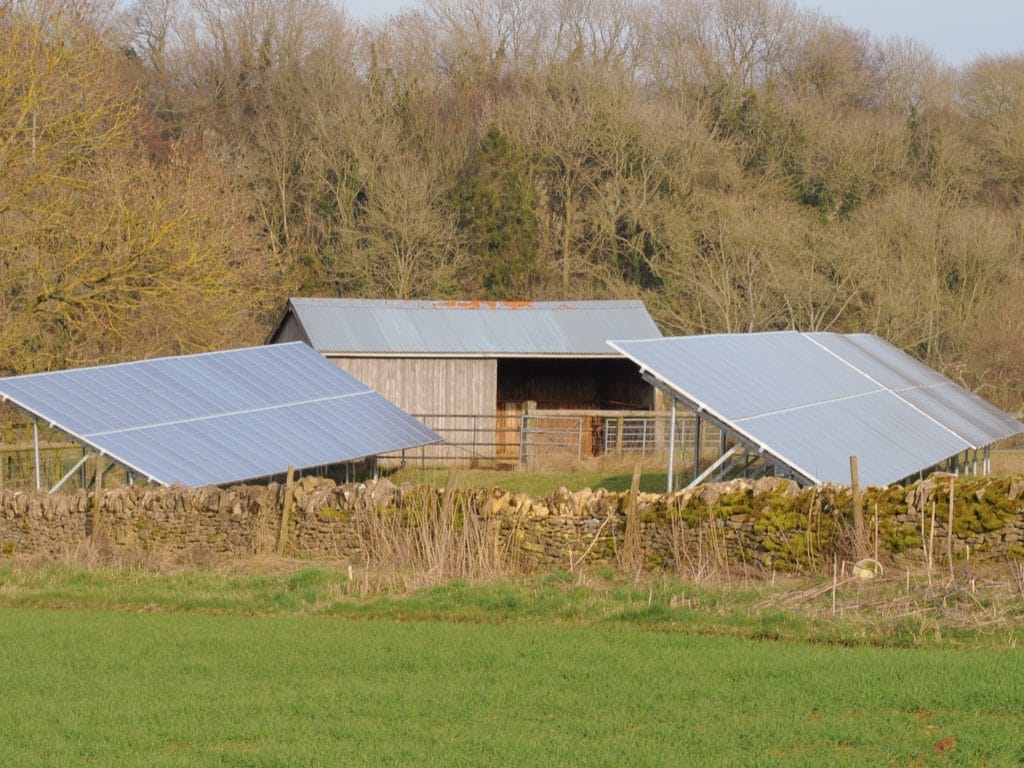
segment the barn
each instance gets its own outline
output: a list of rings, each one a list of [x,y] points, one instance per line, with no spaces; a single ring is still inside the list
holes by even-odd
[[[327,298],[291,298],[269,341],[273,343],[302,341],[369,386],[443,435],[449,447],[459,446],[458,454],[481,462],[516,463],[521,459],[523,414],[547,414],[547,442],[569,442],[580,455],[593,455],[600,440],[596,423],[601,412],[648,412],[655,406],[654,388],[640,377],[639,366],[608,346],[608,338],[653,338],[662,335],[641,301],[581,301],[529,302],[390,300]],[[555,420],[558,413],[576,421],[577,430]]]

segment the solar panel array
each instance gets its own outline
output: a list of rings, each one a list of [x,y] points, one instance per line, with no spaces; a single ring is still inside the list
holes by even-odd
[[[304,468],[327,465],[438,442],[441,437],[302,343],[297,342],[0,379],[0,398],[11,401],[56,428],[144,476],[162,484],[179,483],[196,486],[237,482],[279,474],[289,467]]]
[[[969,449],[977,449],[1024,431],[1023,424],[878,337],[865,334],[802,333],[790,332],[731,334],[608,342],[673,392],[811,482],[848,483],[850,455],[857,455],[860,478],[866,484],[883,485],[898,481]]]

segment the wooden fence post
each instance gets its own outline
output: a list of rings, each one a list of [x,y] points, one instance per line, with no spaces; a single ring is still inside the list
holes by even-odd
[[[849,457],[850,465],[855,544],[856,555],[859,559],[864,553],[867,540],[863,512],[861,492],[859,481],[858,459],[855,455]]]
[[[287,473],[285,490],[281,515],[279,532],[276,550],[278,554],[282,554],[287,541],[290,507],[292,503],[293,493],[293,486],[295,469],[294,466],[289,466]]]
[[[93,508],[91,532],[92,537],[97,535],[101,518],[101,499],[103,492],[103,466],[104,462],[101,455],[97,454],[96,458],[95,467],[93,498]]]
[[[642,563],[641,554],[640,521],[637,509],[637,504],[642,468],[638,461],[634,465],[626,512],[626,523],[623,546],[620,556],[620,563],[623,568],[631,572],[637,570]]]

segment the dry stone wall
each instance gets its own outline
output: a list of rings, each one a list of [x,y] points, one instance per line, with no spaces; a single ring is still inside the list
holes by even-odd
[[[339,486],[328,480],[305,478],[296,483],[283,543],[286,554],[364,562],[400,554],[393,541],[396,530],[404,535],[408,551],[434,546],[446,534],[513,569],[532,570],[629,561],[631,568],[696,570],[713,566],[742,566],[793,571],[810,570],[831,562],[834,552],[848,545],[851,496],[847,487],[803,489],[782,479],[741,480],[668,494],[639,494],[631,508],[629,494],[586,489],[574,493],[563,489],[542,499],[493,489],[435,489],[422,486],[397,487],[387,481]],[[127,487],[103,491],[98,501],[84,492],[57,494],[0,491],[0,555],[65,556],[91,539],[126,555],[151,553],[203,564],[273,552],[278,548],[285,492],[279,485],[192,489],[184,488]],[[883,556],[922,559],[928,546],[942,555],[950,549],[956,558],[1024,559],[1024,478],[980,479],[937,475],[908,488],[868,489],[863,499],[869,537]],[[632,516],[636,537],[627,545],[627,520]],[[952,494],[952,531],[948,521]]]

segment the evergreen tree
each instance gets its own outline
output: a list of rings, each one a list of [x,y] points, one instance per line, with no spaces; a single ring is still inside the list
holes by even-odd
[[[487,298],[504,299],[527,299],[535,276],[538,258],[537,221],[535,215],[535,197],[526,160],[514,147],[498,127],[492,124],[468,163],[455,194],[461,232],[470,251],[481,268],[478,280]]]

